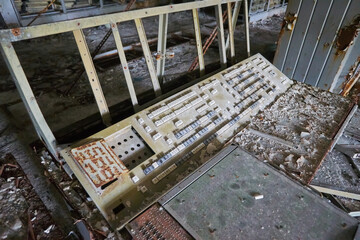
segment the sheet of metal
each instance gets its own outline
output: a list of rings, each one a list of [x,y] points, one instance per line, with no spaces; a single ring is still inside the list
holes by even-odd
[[[51,23],[35,26],[21,28],[18,34],[13,34],[13,29],[0,30],[0,42],[6,42],[11,41],[11,42],[40,37],[72,31],[79,29],[88,28],[107,24],[111,22],[119,23],[120,22],[133,20],[137,18],[142,18],[160,15],[162,14],[179,12],[184,11],[191,10],[195,8],[202,8],[216,5],[221,3],[234,2],[237,0],[204,0],[198,1],[164,6],[145,9],[134,10],[129,12],[122,12],[105,15],[78,19],[55,23]]]
[[[113,151],[130,171],[140,164],[142,164],[148,157],[153,155],[154,153],[151,148],[147,145],[138,133],[132,127],[128,127],[123,130],[111,135],[105,139],[107,143]]]
[[[322,35],[324,28],[326,22],[333,4],[333,1],[318,1],[315,7],[314,15],[319,21],[310,21],[310,24],[308,32],[304,40],[304,43],[301,50],[297,54],[297,60],[291,78],[298,80],[296,81],[304,82],[306,73],[310,63],[314,55],[314,53],[319,43],[320,37]],[[323,10],[327,7],[327,11]]]
[[[260,158],[264,159],[290,174],[305,183],[310,183],[329,151],[337,133],[345,121],[354,105],[351,99],[306,85],[298,83],[294,85],[270,107],[265,109],[243,130],[238,135],[234,140],[241,146],[250,151]],[[302,130],[306,132],[299,134],[297,126],[304,123]],[[286,124],[282,119],[287,119]]]
[[[358,228],[354,237],[354,240],[360,239],[360,225],[359,223]]]
[[[331,146],[330,151],[332,151],[335,146],[345,130],[345,129],[356,112],[358,108],[358,106],[359,105],[355,104],[346,118],[343,122],[341,127],[338,131],[333,139],[332,145]]]
[[[191,233],[195,232],[199,239],[265,239],[269,238],[280,239],[325,239],[341,239],[352,240],[358,226],[358,221],[342,211],[314,192],[288,177],[240,148],[237,148],[224,157],[218,155],[213,157],[219,162],[210,169],[203,167],[192,174],[197,175],[201,172],[201,176],[166,203],[164,207],[173,217]]]
[[[303,0],[300,9],[297,13],[295,26],[292,31],[292,37],[288,37],[283,34],[289,22],[289,16],[285,15],[285,22],[281,33],[280,34],[278,48],[276,52],[274,62],[276,66],[280,67],[287,76],[295,80],[303,82],[327,90],[337,93],[341,92],[347,76],[360,53],[360,41],[357,33],[358,31],[359,19],[358,14],[360,10],[360,1],[351,0],[311,1]],[[291,7],[291,1],[287,7]]]
[[[177,196],[177,195],[188,187],[207,172],[209,170],[215,166],[217,164],[224,158],[236,149],[238,147],[235,145],[229,145],[229,146],[223,149],[217,154],[202,166],[202,167],[186,178],[178,184],[163,196],[160,198],[158,202],[163,206],[164,206],[170,201]]]
[[[358,35],[360,22],[360,18],[359,14],[360,10],[360,1],[352,0],[350,5],[344,16],[340,29],[335,35],[334,47],[330,49],[330,53],[322,72],[319,76],[317,86],[323,89],[328,89],[333,92],[338,82],[342,83],[346,80],[344,78],[340,79],[339,78],[345,64],[348,60],[350,60],[351,64],[357,59],[360,54],[360,43]],[[349,69],[344,69],[348,72],[351,69],[347,68]],[[354,51],[355,55],[352,55],[352,51]],[[353,58],[349,59],[349,55]]]
[[[276,51],[273,63],[281,72],[283,69],[284,61],[286,57],[288,50],[289,46],[289,42],[291,41],[293,33],[293,30],[296,25],[297,16],[302,3],[302,0],[298,0],[300,1],[290,1],[288,4],[287,8],[283,22],[282,28],[280,32],[279,37],[277,51]]]
[[[125,166],[106,142],[102,138],[101,140],[92,142],[88,144],[75,148],[71,149],[71,154],[77,163],[86,174],[91,182],[94,184],[95,188],[100,188],[113,181],[118,178],[122,174],[128,172],[127,168]]]
[[[359,70],[360,48],[360,37],[354,36],[353,43],[349,48],[341,64],[341,69],[339,69],[335,76],[335,80],[332,83],[330,87],[330,91],[337,93],[348,93],[355,84],[359,79],[360,72]]]
[[[217,23],[218,39],[219,46],[220,62],[222,67],[226,67],[227,60],[226,53],[225,41],[224,30],[222,14],[222,8],[220,3],[219,5],[215,6],[215,11]]]
[[[143,51],[148,69],[152,83],[154,91],[156,96],[160,96],[161,94],[161,89],[158,78],[157,77],[153,59],[146,35],[146,33],[141,19],[137,18],[134,20],[136,26],[139,37]]]
[[[308,33],[308,31],[314,11],[315,7],[318,3],[318,1],[310,0],[303,0],[300,10],[300,12],[305,12],[301,16],[297,21],[292,38],[297,41],[291,41],[289,47],[287,54],[284,60],[284,64],[282,68],[282,72],[286,75],[291,77],[294,73],[296,61],[298,57],[298,55],[302,52],[298,49],[302,49],[303,44],[306,37]]]
[[[192,9],[193,18],[195,35],[196,39],[196,44],[197,48],[198,58],[199,64],[200,76],[203,76],[205,73],[205,66],[203,54],[203,49],[202,45],[201,32],[199,20],[198,9]]]
[[[347,10],[352,0],[349,0],[345,2],[341,0],[334,0],[334,3],[325,24],[323,33],[320,38],[319,43],[316,47],[313,57],[308,65],[308,69],[305,75],[305,83],[315,86],[317,86],[320,75],[324,67],[331,50],[336,38],[336,32],[339,30],[344,18],[344,14]]]
[[[20,22],[21,17],[18,11],[17,10],[15,5],[13,1],[5,0],[0,0],[0,14],[8,28],[14,28],[22,26],[21,21]]]
[[[111,118],[109,110],[104,96],[102,90],[92,59],[91,55],[88,48],[84,34],[82,30],[75,30],[73,32],[75,39],[77,45],[88,77],[98,108],[101,116],[105,125],[111,125]]]
[[[360,77],[360,54],[359,56],[353,65],[349,68],[346,66],[344,66],[344,69],[349,69],[351,70],[347,73],[346,74],[345,79],[346,77],[346,82],[343,83],[341,87],[341,95],[344,96],[348,96],[349,93],[353,86],[359,81]]]
[[[1,52],[7,65],[11,75],[14,81],[19,93],[22,100],[30,116],[32,122],[39,137],[46,145],[51,154],[56,158],[58,158],[58,152],[56,139],[46,121],[40,109],[27,78],[12,44],[10,43],[1,43],[0,46]]]
[[[135,109],[138,107],[138,102],[137,98],[132,79],[129,68],[127,62],[126,57],[120,35],[117,24],[115,23],[111,23],[111,25],[112,31],[117,48],[117,50],[120,60],[124,74],[127,85],[132,103]]]
[[[127,226],[134,240],[139,240],[158,239],[156,240],[165,239],[191,240],[193,239],[179,223],[158,204],[155,204],[147,210],[128,224]]]

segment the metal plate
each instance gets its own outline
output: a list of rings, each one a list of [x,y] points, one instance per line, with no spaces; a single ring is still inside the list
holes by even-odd
[[[89,178],[96,188],[103,186],[108,183],[116,179],[120,175],[128,171],[124,165],[104,140],[100,140],[75,148],[71,149],[71,153],[74,158],[79,165]]]
[[[210,161],[218,162],[215,166],[209,169],[205,166],[192,174],[201,176],[175,196],[164,196],[170,200],[163,207],[197,239],[313,239],[352,239],[356,231],[358,224],[357,220],[336,208],[328,202],[278,171],[243,150],[237,148],[228,155],[220,153]],[[262,195],[263,199],[255,199]]]
[[[146,240],[150,239],[157,240],[173,239],[182,240],[188,240],[193,239],[180,225],[174,218],[170,215],[158,204],[155,204],[152,206],[138,217],[129,223],[127,227],[129,228],[131,233],[134,240]]]
[[[129,127],[112,135],[111,135],[104,140],[109,144],[116,155],[117,155],[129,170],[134,168],[143,162],[154,154],[152,150],[137,133],[132,127]]]

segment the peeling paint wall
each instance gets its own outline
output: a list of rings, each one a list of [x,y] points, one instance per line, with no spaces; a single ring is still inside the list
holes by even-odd
[[[351,24],[340,29],[337,39],[336,46],[338,53],[338,55],[340,51],[346,52],[345,51],[354,43],[354,39],[358,36],[358,33],[360,25],[360,16],[358,16]]]
[[[347,81],[349,81],[349,74],[353,68],[360,54],[360,42],[358,34],[360,27],[360,1],[356,0],[330,0],[326,1],[316,0],[299,0],[301,1],[290,0],[288,6],[284,19],[284,23],[279,37],[278,46],[274,61],[274,65],[287,75],[289,78],[328,90],[337,93],[341,93]]]

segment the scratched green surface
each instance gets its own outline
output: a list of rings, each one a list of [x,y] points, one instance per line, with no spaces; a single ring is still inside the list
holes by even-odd
[[[327,239],[352,239],[356,231],[358,224],[357,220],[336,208],[325,200],[257,159],[244,151],[238,148],[225,158],[167,204],[167,208],[176,215],[179,221],[185,223],[203,239]],[[253,196],[256,193],[264,194],[264,198],[256,201]]]

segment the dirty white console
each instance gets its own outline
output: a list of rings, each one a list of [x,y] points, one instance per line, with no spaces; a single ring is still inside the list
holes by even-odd
[[[203,164],[223,147],[226,142],[245,126],[249,118],[274,100],[276,96],[286,91],[293,82],[289,79],[259,54],[257,54],[174,95],[65,149],[60,153],[102,213],[112,226],[118,229],[172,188],[176,184]]]

